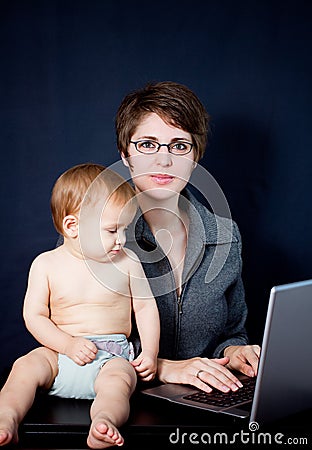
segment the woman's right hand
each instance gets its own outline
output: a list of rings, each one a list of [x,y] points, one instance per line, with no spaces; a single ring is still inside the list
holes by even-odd
[[[196,357],[186,360],[175,361],[164,359],[158,359],[158,377],[161,382],[166,383],[189,384],[209,393],[214,388],[223,392],[235,391],[242,387],[242,383],[224,366],[229,363],[229,358],[227,357],[212,359]]]

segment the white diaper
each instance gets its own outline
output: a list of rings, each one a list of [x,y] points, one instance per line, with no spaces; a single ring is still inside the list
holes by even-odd
[[[88,399],[95,399],[94,384],[95,380],[100,370],[106,362],[115,357],[122,357],[130,361],[134,359],[132,344],[128,342],[125,334],[115,334],[111,335],[85,336],[97,345],[98,351],[95,359],[90,363],[80,366],[64,354],[59,354],[58,359],[58,365],[59,371],[49,392],[49,395],[54,395],[65,398]]]

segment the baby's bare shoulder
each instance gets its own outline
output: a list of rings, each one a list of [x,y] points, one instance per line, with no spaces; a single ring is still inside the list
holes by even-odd
[[[55,249],[49,250],[41,253],[35,257],[31,265],[32,268],[46,267],[56,263],[62,258],[62,252],[59,247]]]

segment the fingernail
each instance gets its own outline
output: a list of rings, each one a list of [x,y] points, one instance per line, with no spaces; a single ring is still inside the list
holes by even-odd
[[[225,392],[229,392],[230,390],[230,388],[224,385],[222,387],[222,391]]]

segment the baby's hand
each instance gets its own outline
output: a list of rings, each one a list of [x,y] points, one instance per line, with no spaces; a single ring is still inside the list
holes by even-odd
[[[154,379],[157,371],[157,356],[152,355],[152,354],[141,352],[139,356],[134,360],[131,363],[135,369],[138,374],[139,377],[144,381],[150,381]]]
[[[72,359],[78,365],[82,366],[91,362],[95,359],[97,351],[97,347],[94,343],[87,339],[82,337],[73,337],[71,343],[67,347],[65,351],[66,356]]]

